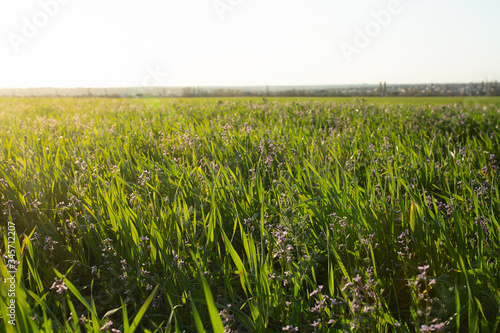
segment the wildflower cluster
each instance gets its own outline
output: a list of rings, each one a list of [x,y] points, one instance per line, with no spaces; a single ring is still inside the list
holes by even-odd
[[[377,290],[377,283],[373,277],[373,268],[368,268],[366,280],[358,274],[352,280],[352,282],[346,282],[342,288],[342,291],[346,298],[345,300],[352,318],[350,325],[352,330],[360,330],[373,329],[372,325],[377,312],[382,309],[379,290]]]
[[[430,297],[430,291],[437,282],[436,279],[428,277],[428,272],[430,265],[418,266],[419,273],[416,277],[408,282],[408,287],[410,288],[412,297],[412,314],[415,325],[419,326],[421,332],[432,332],[430,331],[444,332],[445,323],[440,323],[438,318],[433,318],[433,304],[434,300]]]

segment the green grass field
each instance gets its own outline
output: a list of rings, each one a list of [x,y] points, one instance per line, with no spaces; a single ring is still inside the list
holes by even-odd
[[[270,98],[234,99],[0,99],[0,187],[2,240],[0,270],[4,278],[0,293],[1,332],[293,332],[498,332],[500,328],[500,203],[498,181],[500,150],[500,99],[409,98],[353,99]],[[9,306],[15,300],[15,323]]]
[[[479,96],[481,97],[266,97],[267,101],[284,103],[289,102],[306,102],[311,101],[326,102],[349,103],[355,103],[359,101],[363,101],[368,104],[385,105],[395,105],[399,104],[406,105],[441,105],[445,104],[449,105],[454,104],[477,105],[489,105],[500,104],[500,97]],[[211,103],[219,101],[226,101],[255,102],[262,103],[262,97],[248,97],[218,98],[214,97],[206,98],[201,97],[199,98],[173,98],[159,99],[163,101],[176,101],[188,103]]]

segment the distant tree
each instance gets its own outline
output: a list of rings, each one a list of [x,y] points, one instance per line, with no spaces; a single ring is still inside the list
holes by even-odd
[[[194,97],[196,93],[196,92],[195,88],[191,87],[184,87],[183,90],[182,96],[185,97]]]

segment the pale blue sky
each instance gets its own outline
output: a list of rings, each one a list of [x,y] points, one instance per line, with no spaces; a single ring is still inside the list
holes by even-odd
[[[391,83],[457,82],[500,81],[500,1],[430,0],[198,0],[148,0],[144,1],[114,0],[48,0],[34,1],[0,0],[0,87],[26,87],[49,86],[63,87],[88,86],[130,86],[153,85],[177,86],[192,85],[298,85],[377,83],[382,80]],[[383,24],[377,23],[373,14],[397,7],[389,17],[383,16]],[[367,30],[370,36],[359,37],[359,31]]]

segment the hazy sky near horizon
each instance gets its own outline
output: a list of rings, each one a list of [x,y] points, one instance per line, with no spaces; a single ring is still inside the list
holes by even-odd
[[[473,2],[469,0],[350,0],[148,0],[143,2],[126,0],[54,0],[26,1],[0,0],[0,87],[74,87],[224,85],[304,85],[378,83],[472,82],[500,80],[500,0],[486,0]]]

